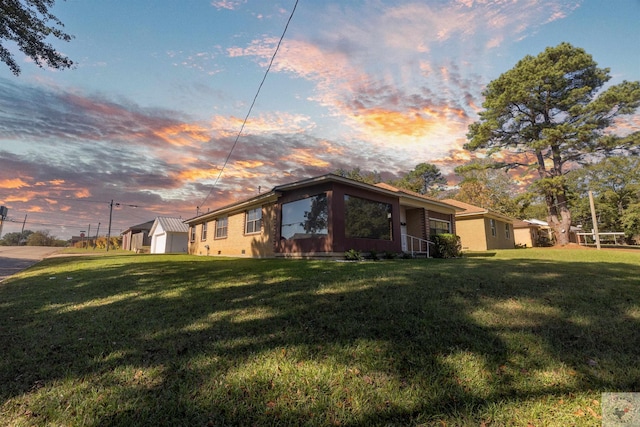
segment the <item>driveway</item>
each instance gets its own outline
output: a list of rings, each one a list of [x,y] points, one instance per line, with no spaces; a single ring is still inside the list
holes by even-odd
[[[58,247],[21,246],[0,246],[0,282],[12,275],[36,263],[45,258],[54,254],[62,249]]]

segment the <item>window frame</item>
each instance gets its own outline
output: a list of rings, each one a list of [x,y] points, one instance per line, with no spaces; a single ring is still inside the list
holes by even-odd
[[[214,239],[224,239],[228,237],[228,216],[223,216],[225,217],[217,218],[215,224]]]
[[[430,217],[428,218],[429,224],[429,234],[430,236],[436,234],[443,234],[441,233],[433,233],[432,230],[439,230],[436,228],[432,227],[432,222],[436,222],[440,223],[447,224],[447,229],[446,233],[451,235],[452,231],[452,226],[451,221],[444,220],[439,218],[434,218]]]
[[[196,225],[195,225],[190,228],[190,242],[195,242],[196,238]]]
[[[509,223],[505,223],[505,238],[508,240],[512,239],[511,238],[511,230],[510,225]]]
[[[207,239],[208,222],[203,222],[201,228],[201,241],[206,241]]]
[[[281,216],[280,221],[280,235],[283,240],[297,240],[309,238],[326,238],[329,234],[329,224],[328,215],[329,211],[328,200],[328,196],[326,192],[323,192],[283,203],[280,207]],[[305,226],[306,215],[309,211],[305,211],[301,217],[296,217],[292,213],[288,213],[288,207],[299,206],[303,203],[310,204],[309,209],[313,207],[314,202],[322,198],[324,199],[324,208],[322,212],[320,212],[324,217],[326,223],[324,228],[315,230],[309,233],[305,232],[303,237],[295,237],[299,233],[294,233],[289,237],[284,237],[290,234],[285,228],[293,226],[297,224],[301,227]]]
[[[348,194],[344,194],[343,198],[344,208],[344,231],[346,239],[366,239],[384,241],[394,241],[392,217],[393,219],[393,204],[386,201],[382,201],[359,196],[355,196]],[[350,224],[348,218],[350,217],[349,208],[349,200],[354,199],[356,213],[358,208],[362,208],[367,204],[374,207],[374,211],[384,207],[384,217],[378,217],[378,221],[382,218],[386,228],[379,227],[375,229],[376,233],[371,232],[368,236],[355,233],[358,229],[352,231],[352,224]],[[379,237],[377,232],[380,232]],[[357,206],[359,202],[361,205]],[[371,225],[377,225],[373,223]]]
[[[245,211],[245,219],[244,230],[246,235],[253,234],[257,234],[261,232],[262,228],[262,206],[256,208]],[[251,213],[259,213],[259,217],[251,219]],[[252,230],[249,229],[252,224]]]

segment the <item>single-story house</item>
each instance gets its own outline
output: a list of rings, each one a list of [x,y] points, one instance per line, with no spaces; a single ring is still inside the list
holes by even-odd
[[[525,247],[541,247],[554,245],[555,241],[554,230],[546,221],[535,219],[519,220],[514,221],[514,232],[516,244]],[[568,231],[570,243],[582,243],[579,234],[581,230],[581,226],[571,226]]]
[[[527,247],[535,247],[548,246],[552,244],[552,230],[546,221],[532,219],[530,220],[518,220],[514,221],[514,229],[515,243],[520,246]]]
[[[446,199],[442,201],[462,209],[456,213],[456,225],[457,235],[460,236],[463,251],[483,251],[495,249],[511,249],[515,248],[515,243],[513,229],[513,219],[505,215],[480,207],[451,199]]]
[[[152,254],[169,253],[186,253],[189,247],[188,234],[189,228],[181,218],[163,217],[157,217],[154,221],[149,233],[151,237],[150,251]]]
[[[185,221],[189,227],[189,253],[199,255],[260,257],[341,257],[351,249],[362,252],[427,253],[429,235],[442,232],[455,232],[455,207],[443,202],[383,184],[371,185],[332,174],[320,176],[277,186],[270,191],[211,211]]]
[[[150,246],[151,240],[149,233],[154,222],[154,220],[133,226],[121,233],[122,237],[122,249],[129,250],[137,252],[142,249],[143,246]]]

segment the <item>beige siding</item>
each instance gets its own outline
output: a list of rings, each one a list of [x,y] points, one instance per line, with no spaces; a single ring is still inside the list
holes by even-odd
[[[456,218],[456,234],[460,236],[463,250],[468,251],[483,251],[495,249],[513,249],[515,246],[513,225],[509,223],[509,238],[506,234],[506,222],[501,220],[495,219],[495,237],[492,233],[491,226],[491,219],[483,216],[477,217]]]
[[[487,235],[486,233],[491,231],[485,232],[485,227],[489,225],[485,223],[485,218],[482,217],[467,219],[456,218],[456,233],[460,238],[463,251],[483,251],[487,250]]]
[[[535,240],[534,231],[529,226],[525,228],[519,228],[515,230],[514,234],[515,238],[515,242],[520,245],[524,245],[526,247],[535,247]]]
[[[260,232],[256,233],[245,234],[245,218],[246,210],[233,213],[228,215],[228,229],[226,238],[215,239],[216,219],[208,219],[207,238],[203,242],[201,238],[202,224],[196,224],[195,241],[190,242],[190,253],[198,255],[245,257],[274,257],[274,247],[272,239],[275,220],[274,205],[262,206],[262,226]]]

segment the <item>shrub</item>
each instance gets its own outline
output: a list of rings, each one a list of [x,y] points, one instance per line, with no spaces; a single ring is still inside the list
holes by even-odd
[[[434,242],[434,250],[432,254],[434,258],[455,258],[461,256],[461,246],[460,237],[453,234],[444,233],[432,236],[431,240]]]
[[[398,254],[394,252],[390,251],[385,251],[383,257],[388,260],[392,259],[396,259],[398,256]]]
[[[362,260],[362,256],[360,252],[354,249],[351,249],[345,252],[345,259],[348,260],[353,261],[357,261]]]

